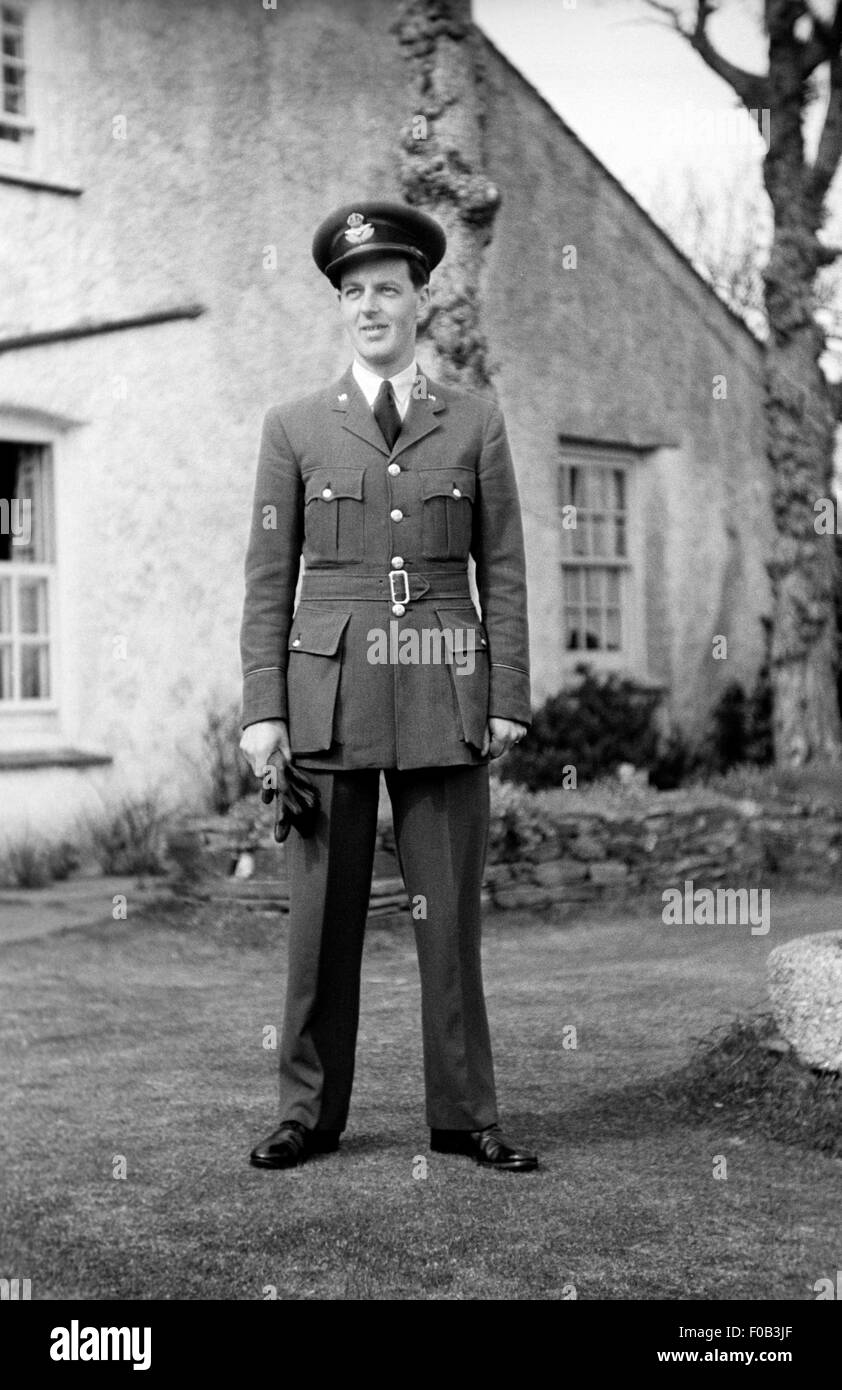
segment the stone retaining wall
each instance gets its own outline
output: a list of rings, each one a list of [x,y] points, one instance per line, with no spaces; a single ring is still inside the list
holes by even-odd
[[[557,794],[544,794],[547,816],[544,842],[529,848],[527,856],[488,863],[484,896],[487,905],[497,908],[575,908],[589,902],[645,895],[692,880],[695,886],[759,887],[775,873],[809,886],[842,880],[842,808],[778,801],[764,805],[679,791],[622,802],[609,808],[571,810],[576,793],[565,793],[564,810],[551,803]],[[183,886],[195,896],[288,907],[284,848],[273,841],[267,809],[243,807],[226,817],[198,818],[183,823],[174,856],[185,864],[193,854],[198,871],[192,882],[183,875]],[[374,916],[406,912],[407,904],[394,852],[391,825],[383,822],[375,860],[371,912]],[[252,871],[247,877],[232,874],[237,864]]]

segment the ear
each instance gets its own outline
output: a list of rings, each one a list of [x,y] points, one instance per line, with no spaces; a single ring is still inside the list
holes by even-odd
[[[430,286],[428,282],[417,290],[417,302],[416,319],[420,319],[425,316],[430,306],[431,298]]]

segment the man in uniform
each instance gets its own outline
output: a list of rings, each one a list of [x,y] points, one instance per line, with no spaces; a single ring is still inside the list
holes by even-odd
[[[312,247],[315,263],[335,287],[354,362],[337,383],[266,413],[248,547],[241,647],[244,674],[243,751],[259,777],[274,753],[306,770],[320,792],[321,809],[312,839],[293,832],[287,842],[290,894],[288,982],[280,1054],[280,1126],[251,1152],[253,1165],[281,1169],[338,1149],[350,1102],[359,1011],[360,971],[375,844],[380,771],[384,770],[393,813],[397,854],[413,912],[421,981],[425,1091],[433,1151],[472,1155],[480,1164],[508,1171],[534,1170],[538,1158],[500,1130],[480,960],[480,898],[489,816],[488,763],[525,736],[531,715],[523,542],[516,483],[502,415],[492,400],[424,378],[415,361],[416,326],[430,304],[429,275],[445,253],[445,234],[436,221],[414,207],[363,201],[337,210],[318,227]],[[481,617],[471,600],[468,557],[474,556]],[[293,611],[302,554],[304,569],[298,607]]]

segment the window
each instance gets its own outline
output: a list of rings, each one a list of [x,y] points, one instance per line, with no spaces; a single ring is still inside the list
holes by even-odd
[[[630,525],[630,491],[632,460],[618,451],[582,447],[566,451],[559,473],[559,500],[561,511],[562,646],[565,652],[593,654],[596,665],[629,665],[635,634],[634,598],[629,547]]]
[[[55,681],[53,639],[55,634],[53,616],[55,580],[51,455],[48,446],[0,441],[0,710],[14,704],[30,708],[53,701]]]
[[[22,133],[30,129],[27,106],[27,75],[25,55],[25,15],[23,6],[19,4],[0,4],[0,56],[2,60],[2,102],[0,106],[0,140],[20,141]]]

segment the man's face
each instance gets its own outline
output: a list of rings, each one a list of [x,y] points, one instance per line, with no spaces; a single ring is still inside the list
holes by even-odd
[[[384,377],[392,376],[410,364],[414,355],[418,319],[429,303],[429,288],[426,284],[417,290],[412,284],[406,259],[401,256],[367,259],[343,272],[339,296],[341,314],[357,359],[371,370]]]

